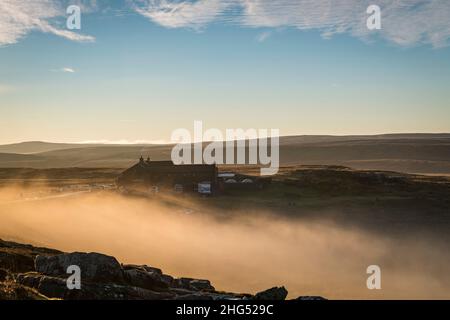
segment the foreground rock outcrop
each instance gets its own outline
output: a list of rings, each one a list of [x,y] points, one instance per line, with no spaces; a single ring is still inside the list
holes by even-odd
[[[284,300],[289,292],[283,287],[276,287],[260,292],[255,295],[223,292],[217,291],[207,279],[176,278],[163,273],[160,269],[144,265],[121,264],[113,257],[97,253],[65,253],[55,250],[24,245],[0,240],[0,300],[11,299],[28,299],[37,300],[41,299],[94,300],[104,299],[111,300],[163,300],[167,299],[178,300]],[[79,266],[81,273],[81,289],[68,289],[67,280],[72,275],[67,273],[68,266]],[[320,297],[300,297],[297,299],[323,299]]]
[[[38,255],[35,259],[34,263],[36,271],[45,275],[57,277],[67,277],[67,270],[69,266],[74,265],[79,266],[83,273],[83,281],[106,283],[115,283],[124,284],[125,282],[123,269],[117,260],[113,257],[96,253],[86,253],[74,252],[76,253],[64,254],[60,254],[52,256],[44,256]]]

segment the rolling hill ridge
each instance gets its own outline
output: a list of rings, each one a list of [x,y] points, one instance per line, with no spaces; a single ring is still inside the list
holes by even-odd
[[[294,136],[280,137],[280,165],[286,165],[303,164],[342,165],[359,169],[390,170],[394,171],[437,174],[450,174],[450,134],[390,134],[386,135],[362,136]],[[13,144],[0,146],[0,167],[10,168],[14,167],[45,168],[83,167],[100,168],[125,168],[133,164],[140,156],[149,157],[154,160],[169,160],[173,145],[114,145],[68,144],[37,142],[27,143]]]

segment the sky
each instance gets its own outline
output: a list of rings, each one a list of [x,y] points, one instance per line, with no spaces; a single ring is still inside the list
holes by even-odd
[[[193,129],[193,120],[202,120],[205,128],[232,129],[236,128],[279,129],[281,135],[324,134],[338,135],[419,132],[450,132],[450,2],[446,0],[277,0],[188,0],[84,0],[0,0],[0,144],[26,141],[79,142],[168,142],[173,131],[179,128]],[[81,30],[70,30],[66,27],[67,7],[75,4],[81,7]],[[365,9],[374,3],[381,8],[381,30],[369,30],[365,23],[369,15]]]

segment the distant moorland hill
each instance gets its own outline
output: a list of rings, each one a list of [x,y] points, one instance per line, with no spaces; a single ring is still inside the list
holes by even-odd
[[[306,164],[335,165],[342,165],[358,169],[367,169],[436,174],[450,174],[450,134],[384,134],[386,135],[342,136],[288,136],[280,138],[280,165]],[[0,167],[9,168],[15,167],[46,168],[81,167],[102,168],[125,168],[136,162],[141,155],[157,160],[170,159],[172,145],[112,145],[90,144],[75,144],[36,142],[26,142],[17,144],[0,145]]]

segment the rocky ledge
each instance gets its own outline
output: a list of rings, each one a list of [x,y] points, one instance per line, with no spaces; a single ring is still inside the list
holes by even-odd
[[[87,300],[97,300],[101,299],[112,300],[206,300],[285,300],[288,293],[284,287],[276,287],[260,292],[255,295],[217,291],[208,280],[187,278],[176,278],[163,273],[161,269],[144,265],[120,264],[114,257],[98,253],[65,253],[57,250],[42,248],[0,240],[0,300],[11,299],[23,299],[44,300],[48,299]],[[68,267],[75,265],[81,269],[81,288],[69,290],[66,280],[72,275],[67,273]],[[324,299],[320,297],[301,296],[298,300]]]

